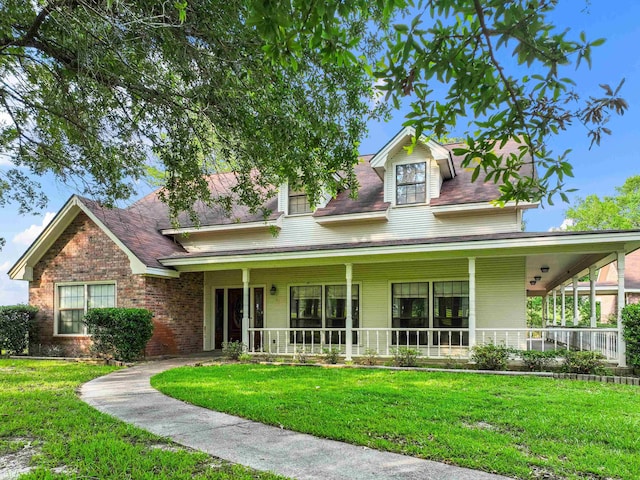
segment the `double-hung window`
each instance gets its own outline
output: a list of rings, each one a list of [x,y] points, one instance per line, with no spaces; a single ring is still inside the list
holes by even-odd
[[[299,330],[290,334],[290,341],[298,343],[321,343],[320,329],[324,328],[333,329],[342,329],[339,331],[326,332],[323,342],[327,344],[344,344],[346,331],[341,330],[346,328],[346,308],[347,302],[346,285],[306,285],[306,286],[290,286],[290,328]],[[359,285],[352,283],[352,312],[353,328],[359,328]],[[355,342],[356,337],[355,332],[353,338]],[[306,332],[302,329],[311,329]]]
[[[57,334],[64,335],[87,335],[86,328],[82,321],[83,317],[90,308],[104,308],[116,306],[116,297],[115,284],[111,283],[103,284],[84,284],[62,285],[57,286],[58,305],[57,316]]]
[[[446,329],[468,329],[469,325],[468,321],[469,315],[469,285],[468,281],[445,281],[443,282],[434,282],[433,287],[434,294],[433,305],[433,320],[434,328],[441,328],[445,331],[439,332],[434,332],[434,344],[439,345],[468,345],[468,330],[464,332],[460,331],[446,331]]]
[[[413,163],[396,165],[396,205],[404,205],[422,203],[426,203],[426,163],[422,162],[420,163]]]
[[[308,213],[312,212],[311,206],[309,202],[307,194],[303,191],[297,191],[289,190],[288,203],[288,215],[296,215]]]
[[[392,344],[417,344],[419,339],[420,344],[427,344],[427,332],[422,332],[410,331],[409,329],[420,329],[429,327],[429,283],[425,282],[413,282],[411,283],[396,283],[392,284],[392,328],[397,329],[408,329],[408,330],[393,331]]]

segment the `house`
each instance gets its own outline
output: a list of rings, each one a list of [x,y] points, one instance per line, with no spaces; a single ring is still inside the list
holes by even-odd
[[[415,132],[404,128],[375,155],[363,157],[355,168],[360,186],[356,200],[345,190],[312,210],[304,193],[281,185],[278,195],[267,204],[268,217],[235,205],[230,218],[223,210],[199,208],[199,226],[185,217],[177,229],[169,223],[167,209],[154,192],[125,209],[107,209],[92,200],[73,196],[9,272],[11,278],[29,281],[30,303],[39,307],[40,345],[85,346],[91,341],[80,319],[88,308],[108,306],[145,307],[154,312],[155,332],[146,349],[146,355],[185,354],[221,348],[223,341],[242,341],[251,352],[294,353],[300,348],[316,352],[325,347],[338,347],[349,358],[374,349],[379,355],[390,355],[399,345],[417,348],[428,357],[467,356],[471,346],[492,341],[520,348],[557,348],[562,329],[535,331],[526,327],[526,296],[545,295],[572,279],[616,260],[624,273],[624,255],[640,247],[640,231],[523,233],[522,211],[538,206],[532,203],[509,203],[500,208],[491,203],[498,195],[498,188],[493,182],[471,181],[471,172],[461,167],[461,159],[452,154],[452,148],[422,138],[410,153],[406,148]],[[585,329],[583,333],[612,361],[624,364],[624,347],[619,329]],[[232,173],[210,177],[211,190],[228,192],[235,182]],[[507,143],[503,153],[519,148],[516,142]],[[623,275],[617,289],[624,289]]]

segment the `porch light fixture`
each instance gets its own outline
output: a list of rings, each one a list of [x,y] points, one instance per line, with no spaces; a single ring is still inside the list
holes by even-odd
[[[536,282],[541,280],[541,276],[534,276],[534,279]]]
[[[550,272],[549,271],[550,268],[548,266],[544,266],[540,268],[541,272],[544,273]]]
[[[270,289],[270,295],[276,295],[277,290],[275,285],[273,283]]]
[[[530,282],[530,286],[531,284],[532,286],[536,284],[536,281],[535,280],[531,280]]]

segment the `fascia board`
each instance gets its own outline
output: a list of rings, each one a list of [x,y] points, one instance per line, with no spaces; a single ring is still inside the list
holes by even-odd
[[[282,228],[282,219],[284,215],[280,215],[276,220],[256,222],[239,223],[219,225],[215,225],[198,227],[188,227],[172,229],[164,229],[160,231],[164,235],[181,235],[188,234],[209,233],[235,231],[269,229],[273,228],[280,229]]]
[[[370,212],[335,215],[330,215],[315,217],[313,218],[318,224],[322,225],[340,223],[379,221],[388,221],[388,215],[389,209],[377,212]]]

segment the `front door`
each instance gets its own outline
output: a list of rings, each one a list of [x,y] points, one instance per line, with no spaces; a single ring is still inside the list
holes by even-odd
[[[243,288],[232,288],[228,290],[227,327],[228,325],[227,334],[227,342],[233,342],[235,341],[242,342],[242,328],[243,306]]]

